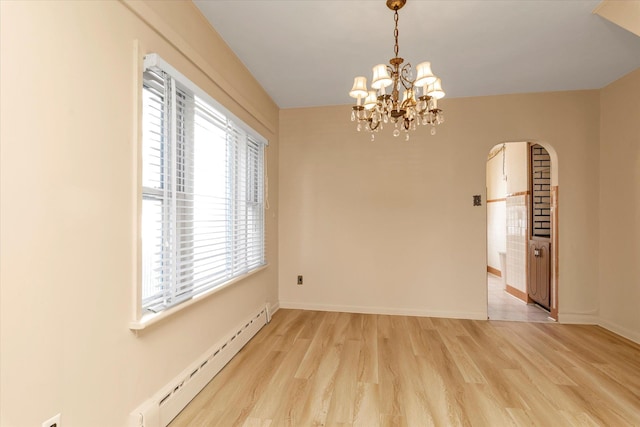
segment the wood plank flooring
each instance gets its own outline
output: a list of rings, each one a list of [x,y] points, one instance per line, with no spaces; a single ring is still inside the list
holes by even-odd
[[[640,346],[596,326],[464,320],[289,310],[279,310],[273,318],[174,420],[170,426],[240,426],[253,427],[300,426],[511,426],[535,425],[572,426],[640,426]]]

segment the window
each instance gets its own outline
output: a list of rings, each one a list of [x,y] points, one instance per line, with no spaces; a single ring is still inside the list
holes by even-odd
[[[142,292],[142,310],[150,312],[159,312],[226,283],[265,265],[264,240],[264,208],[263,161],[265,140],[156,55],[145,56],[142,98],[142,217],[141,224]]]

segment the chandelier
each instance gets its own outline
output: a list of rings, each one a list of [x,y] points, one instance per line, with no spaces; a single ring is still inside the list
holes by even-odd
[[[367,90],[366,77],[361,76],[355,77],[353,86],[348,95],[357,99],[357,103],[352,108],[351,121],[357,121],[357,131],[363,130],[377,132],[383,128],[383,124],[392,123],[395,127],[393,133],[394,137],[399,136],[402,129],[406,134],[405,140],[409,140],[409,131],[416,129],[417,125],[430,125],[432,136],[436,133],[435,126],[444,122],[443,111],[437,107],[437,100],[445,96],[440,79],[432,73],[430,62],[423,62],[417,65],[414,80],[410,62],[402,66],[404,59],[398,56],[398,12],[405,4],[407,0],[386,0],[386,6],[393,11],[395,24],[394,33],[395,42],[394,49],[395,56],[389,61],[390,65],[380,64],[373,67],[373,78],[371,84],[372,90]],[[387,94],[385,89],[391,85],[391,93]],[[371,139],[374,140],[375,136],[372,132]],[[404,96],[400,99],[400,90]]]

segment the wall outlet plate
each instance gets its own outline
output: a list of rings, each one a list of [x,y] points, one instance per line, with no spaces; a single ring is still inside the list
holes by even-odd
[[[61,415],[60,413],[47,420],[42,423],[42,427],[61,427]]]

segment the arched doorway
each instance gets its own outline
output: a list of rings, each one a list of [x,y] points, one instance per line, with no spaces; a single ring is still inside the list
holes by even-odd
[[[558,194],[557,154],[551,146],[543,142],[509,142],[493,146],[487,158],[486,180],[487,188],[487,260],[488,318],[496,320],[545,321],[558,320]]]

